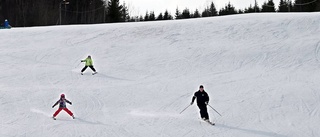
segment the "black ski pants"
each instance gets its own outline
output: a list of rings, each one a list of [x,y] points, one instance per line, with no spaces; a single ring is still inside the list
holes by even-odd
[[[209,116],[207,110],[207,105],[205,104],[198,104],[198,106],[200,110],[200,115],[202,119],[205,118],[205,119],[209,119]]]
[[[95,73],[96,71],[93,66],[86,66],[80,71],[83,72],[88,68],[86,67],[90,67]]]

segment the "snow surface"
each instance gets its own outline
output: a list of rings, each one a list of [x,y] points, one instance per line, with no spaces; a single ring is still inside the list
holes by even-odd
[[[1,30],[0,51],[1,64],[0,79],[0,136],[7,137],[13,136],[40,137],[48,136],[57,137],[85,137],[89,136],[102,137],[151,137],[155,136],[164,137],[233,137],[262,137],[266,136],[275,137],[319,137],[320,107],[320,43],[320,13],[302,13],[278,14],[252,14],[184,20],[149,22],[62,26],[19,28],[14,28],[10,30]],[[210,119],[215,122],[217,126],[212,126],[200,120],[199,111],[195,104],[179,114],[191,101],[193,94],[198,88],[202,83],[210,97],[210,103],[222,116],[208,108]],[[66,94],[66,98],[72,101],[73,105],[67,107],[76,114],[74,120],[62,110],[55,122],[51,117],[57,108],[50,108],[59,98],[60,93]],[[89,67],[84,75],[80,75],[80,71],[84,65],[80,60],[85,59],[87,55],[91,55],[98,74],[93,76]]]

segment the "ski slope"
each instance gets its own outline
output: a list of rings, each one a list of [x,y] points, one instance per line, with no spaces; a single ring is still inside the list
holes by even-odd
[[[0,137],[9,137],[133,137],[243,137],[319,137],[320,105],[320,27],[320,13],[302,13],[278,14],[250,14],[185,20],[110,24],[58,26],[44,27],[16,28],[9,30],[1,30],[0,51],[1,64],[0,79]],[[209,104],[223,115],[220,116],[208,107],[210,120],[215,122],[217,126],[212,126],[200,120],[199,111],[195,104],[179,115],[183,109],[190,104],[193,94],[198,88],[201,83],[210,97]],[[57,108],[50,108],[58,100],[61,92],[74,104],[67,106],[74,114],[77,119],[73,119],[62,110],[55,122],[51,117]],[[98,74],[93,76],[89,67],[83,76],[79,74],[84,64],[79,61],[85,59],[88,55],[92,56],[93,62]]]

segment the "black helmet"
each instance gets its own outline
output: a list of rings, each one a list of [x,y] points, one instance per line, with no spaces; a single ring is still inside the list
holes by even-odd
[[[200,85],[199,88],[204,88],[203,85]]]

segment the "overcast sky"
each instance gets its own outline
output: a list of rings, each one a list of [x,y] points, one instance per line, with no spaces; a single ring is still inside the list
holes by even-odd
[[[174,15],[177,5],[180,11],[180,12],[187,7],[191,12],[194,12],[196,8],[197,9],[201,12],[202,12],[204,8],[212,2],[214,2],[215,6],[219,10],[223,7],[230,1],[236,9],[242,9],[246,8],[250,6],[250,4],[254,5],[255,0],[120,0],[122,5],[123,1],[124,1],[129,8],[130,15],[145,15],[146,11],[154,11],[157,17],[161,11],[163,14],[167,8],[170,13],[171,11],[171,15]],[[261,7],[262,4],[268,0],[257,0],[258,5]],[[273,0],[277,8],[280,0]]]

